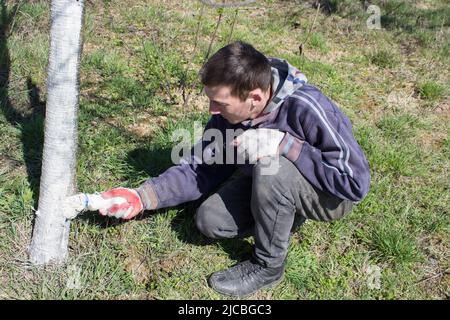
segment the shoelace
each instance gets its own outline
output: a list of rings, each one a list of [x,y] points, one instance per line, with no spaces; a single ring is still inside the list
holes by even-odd
[[[252,263],[251,265],[251,269],[249,271],[248,269],[243,272],[242,271],[241,278],[243,282],[248,282],[251,278],[252,280],[252,275],[257,274],[262,268],[262,266],[255,264]]]

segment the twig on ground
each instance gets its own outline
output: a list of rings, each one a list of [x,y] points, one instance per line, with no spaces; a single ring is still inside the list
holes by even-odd
[[[310,27],[306,37],[304,41],[299,46],[299,51],[300,55],[302,55],[304,50],[304,43],[306,44],[309,39],[310,36],[316,22],[320,10],[321,4],[320,6],[320,2],[317,7],[316,13],[312,24]]]

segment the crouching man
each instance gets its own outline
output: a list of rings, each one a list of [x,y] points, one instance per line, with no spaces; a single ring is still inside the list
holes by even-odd
[[[237,154],[245,155],[246,161],[238,161],[236,156],[228,157],[230,143],[213,144],[207,138],[201,141],[202,154],[216,155],[220,153],[229,160],[222,163],[203,161],[192,153],[190,160],[171,167],[160,175],[147,181],[136,189],[115,188],[102,194],[104,198],[120,197],[126,199],[126,203],[101,210],[100,214],[128,219],[133,218],[144,210],[152,210],[176,205],[208,196],[198,209],[195,216],[196,227],[206,236],[215,239],[254,236],[254,248],[252,258],[228,269],[214,273],[209,277],[209,283],[212,288],[223,294],[242,297],[278,283],[282,280],[291,232],[299,221],[306,219],[318,221],[331,221],[342,217],[351,210],[354,204],[361,201],[368,192],[370,177],[368,162],[353,135],[350,121],[331,100],[315,87],[309,84],[301,72],[284,60],[266,57],[249,44],[238,41],[224,47],[212,56],[203,67],[200,73],[204,91],[210,101],[209,109],[211,116],[204,133],[211,129],[219,130],[225,138],[228,130],[241,131],[230,144]]]

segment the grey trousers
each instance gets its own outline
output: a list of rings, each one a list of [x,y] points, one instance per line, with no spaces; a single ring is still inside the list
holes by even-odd
[[[253,257],[261,264],[270,267],[277,267],[282,265],[286,257],[290,238],[294,223],[298,219],[310,219],[318,221],[329,221],[341,218],[352,209],[353,203],[348,200],[343,200],[319,190],[310,184],[297,169],[292,162],[281,156],[265,158],[265,163],[258,162],[253,166],[253,176],[235,175],[222,187],[203,202],[198,209],[195,215],[195,221],[198,228],[205,236],[215,239],[241,237],[253,234],[255,241]],[[278,169],[275,173],[267,174],[267,165],[274,164],[274,160]]]

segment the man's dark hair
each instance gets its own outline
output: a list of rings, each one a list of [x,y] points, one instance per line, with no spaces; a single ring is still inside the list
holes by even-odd
[[[236,41],[218,50],[205,64],[200,71],[201,81],[204,86],[215,87],[213,86],[224,85],[231,87],[231,94],[238,97],[242,100],[246,99],[250,91],[259,88],[264,91],[269,90],[272,79],[271,72],[271,67],[268,59],[251,45],[240,41]]]

